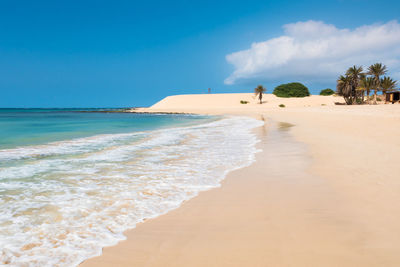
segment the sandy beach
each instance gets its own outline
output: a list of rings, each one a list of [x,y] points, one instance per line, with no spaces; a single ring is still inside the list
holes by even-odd
[[[212,95],[195,95],[171,96],[148,108],[135,110],[141,112],[181,112],[207,114],[248,115],[265,121],[265,126],[255,129],[260,141],[257,146],[260,150],[253,165],[229,173],[220,188],[209,190],[186,202],[179,208],[159,217],[149,220],[126,232],[127,239],[112,247],[105,248],[102,255],[85,261],[81,266],[400,266],[400,182],[399,178],[400,140],[400,104],[351,106],[335,105],[343,102],[342,98],[331,96],[318,96],[285,99],[266,94],[263,105],[258,104],[253,94],[218,94]],[[248,104],[240,104],[241,100],[248,101]],[[278,106],[284,104],[284,109]]]
[[[258,267],[400,267],[400,1],[281,1],[265,0],[243,1],[118,1],[2,1],[0,11],[1,32],[0,119],[0,267]]]

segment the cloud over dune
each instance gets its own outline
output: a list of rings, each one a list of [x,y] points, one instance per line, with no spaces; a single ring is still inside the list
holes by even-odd
[[[235,67],[235,71],[225,80],[225,84],[233,84],[238,81],[247,79],[268,80],[286,79],[295,80],[306,80],[312,82],[330,82],[349,67],[355,64],[367,66],[376,62],[387,64],[391,75],[400,79],[400,25],[396,20],[383,24],[375,24],[362,26],[355,29],[340,29],[335,26],[319,21],[311,21],[301,22],[283,25],[284,35],[261,42],[253,43],[249,49],[236,52],[226,56],[226,60]]]

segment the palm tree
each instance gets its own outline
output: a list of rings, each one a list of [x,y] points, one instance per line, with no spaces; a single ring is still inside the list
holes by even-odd
[[[396,87],[397,81],[396,81],[389,77],[385,76],[380,80],[382,92],[383,92],[384,98],[386,101],[386,92],[389,91],[394,90]]]
[[[358,101],[361,93],[363,97],[364,92],[360,91],[361,90],[356,90],[359,86],[360,80],[366,75],[363,73],[363,69],[362,66],[358,66],[354,65],[354,66],[349,68],[346,72],[346,76],[348,76],[350,80],[351,90],[352,96],[353,94],[352,101],[354,101],[350,104],[354,104],[354,102],[358,102],[357,99]]]
[[[346,104],[350,105],[353,104],[354,100],[354,95],[352,91],[351,79],[350,77],[346,75],[346,76],[341,75],[338,79],[336,89],[337,87],[337,94],[344,97]]]
[[[376,99],[377,95],[377,91],[381,89],[381,85],[380,76],[385,75],[387,72],[387,67],[381,63],[375,63],[368,68],[368,74],[373,76],[374,82],[374,103],[372,104],[377,104]]]
[[[369,105],[370,103],[370,99],[369,94],[370,96],[370,92],[374,87],[374,79],[371,77],[363,77],[363,79],[361,79],[359,87],[361,90],[366,91],[367,95],[367,101]]]
[[[263,93],[267,92],[266,91],[266,87],[265,89],[262,85],[258,85],[255,89],[255,94],[257,95],[258,93],[260,104],[262,104],[262,97]]]
[[[363,67],[362,66],[358,66],[354,65],[354,66],[349,68],[346,73],[346,75],[350,77],[353,84],[353,85],[357,87],[360,80],[363,76],[364,75],[363,71]]]

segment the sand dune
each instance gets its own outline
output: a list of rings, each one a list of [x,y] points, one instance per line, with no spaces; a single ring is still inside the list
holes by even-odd
[[[151,112],[199,112],[220,113],[236,111],[246,111],[255,112],[253,111],[268,108],[278,108],[281,103],[290,108],[293,107],[330,106],[335,105],[335,102],[343,103],[343,98],[334,96],[320,96],[314,95],[302,98],[281,98],[271,94],[265,94],[263,97],[263,103],[260,105],[256,95],[252,93],[239,93],[235,94],[210,94],[188,95],[181,95],[169,96],[148,108],[141,108],[136,111]],[[247,101],[249,104],[241,104],[240,101]]]

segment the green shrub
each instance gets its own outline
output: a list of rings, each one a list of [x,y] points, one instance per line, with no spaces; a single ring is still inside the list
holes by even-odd
[[[320,95],[325,96],[327,96],[335,94],[335,91],[329,88],[321,90]]]
[[[250,102],[243,100],[241,100],[240,103],[243,104],[248,104]]]
[[[279,107],[284,108],[286,106],[284,104],[280,104]]]
[[[274,88],[273,94],[279,97],[305,97],[310,95],[308,88],[302,84],[297,82],[293,82],[295,83],[282,84]]]

